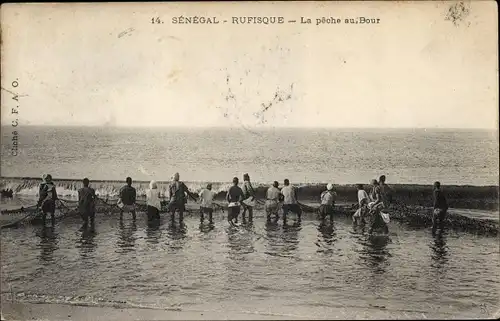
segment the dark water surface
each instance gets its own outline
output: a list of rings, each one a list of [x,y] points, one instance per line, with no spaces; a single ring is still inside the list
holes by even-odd
[[[215,226],[201,225],[197,217],[187,216],[182,226],[163,217],[159,225],[148,226],[142,212],[135,223],[127,214],[121,222],[116,214],[98,214],[95,232],[79,230],[82,222],[75,218],[67,218],[57,223],[55,227],[29,226],[1,231],[2,293],[15,292],[18,300],[53,302],[122,303],[133,305],[218,311],[250,311],[262,313],[275,313],[323,318],[331,316],[340,307],[382,309],[396,313],[421,312],[424,318],[438,312],[454,317],[487,317],[493,315],[499,302],[499,262],[498,239],[448,232],[434,238],[428,229],[412,229],[391,221],[389,237],[380,236],[372,237],[354,230],[349,219],[337,218],[333,225],[320,226],[318,221],[306,217],[299,226],[291,220],[287,224],[266,224],[260,211],[252,226],[230,227],[219,211],[215,213]]]

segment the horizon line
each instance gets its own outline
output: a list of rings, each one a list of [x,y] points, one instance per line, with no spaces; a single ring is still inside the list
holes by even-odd
[[[235,129],[262,130],[285,129],[386,129],[384,130],[391,129],[399,130],[404,129],[413,130],[417,129],[426,130],[478,130],[499,131],[498,127],[494,128],[488,127],[415,127],[349,127],[307,126],[242,126],[216,126],[212,125],[200,126],[185,126],[165,125],[163,126],[151,125],[132,126],[128,125],[112,125],[98,124],[94,125],[78,124],[63,125],[59,124],[26,124],[22,125],[16,128],[19,130],[23,127],[50,127],[73,128],[122,128],[145,129],[194,129],[192,128],[201,129]],[[11,124],[1,124],[0,127],[11,127]]]

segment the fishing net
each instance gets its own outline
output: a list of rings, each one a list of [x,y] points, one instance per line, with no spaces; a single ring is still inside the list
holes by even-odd
[[[426,227],[432,226],[432,209],[422,206],[407,206],[403,203],[396,202],[383,211],[389,213],[391,220],[399,221],[413,226]],[[497,236],[499,227],[498,222],[494,220],[473,218],[453,213],[447,213],[445,220],[445,224],[448,228],[480,234],[485,234],[493,236]],[[34,206],[21,207],[14,209],[2,210],[2,215],[1,228],[13,227],[25,224],[35,223],[42,220],[42,214],[35,204]],[[66,200],[60,199],[56,201],[56,209],[55,218],[60,219],[73,216],[79,216],[78,207],[78,201],[74,200]],[[98,198],[96,202],[96,213],[120,213],[120,209],[117,204],[117,200],[113,200]],[[352,216],[358,208],[358,204],[335,206],[335,213],[338,215]],[[319,206],[311,206],[298,202],[303,212],[310,213],[319,214]],[[137,212],[147,212],[147,205],[145,200],[138,200],[135,207]],[[162,200],[160,213],[168,213],[168,201]],[[218,209],[224,211],[225,206],[214,202],[214,209]],[[255,204],[259,207],[263,207],[265,202],[262,200],[257,200]],[[186,208],[186,213],[199,211],[197,209],[192,209]]]

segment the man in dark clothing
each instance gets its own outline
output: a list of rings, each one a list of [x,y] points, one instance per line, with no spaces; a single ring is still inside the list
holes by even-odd
[[[385,208],[389,208],[392,202],[392,200],[393,192],[391,187],[385,183],[386,179],[386,175],[383,175],[379,177],[379,186],[382,198],[383,203]]]
[[[188,196],[196,200],[196,198],[194,194],[190,192],[186,185],[183,182],[179,181],[180,177],[179,173],[175,173],[174,177],[174,181],[172,183],[169,188],[170,198],[169,207],[169,211],[172,216],[172,220],[174,220],[175,212],[178,211],[179,213],[179,221],[183,221],[183,214],[185,210],[185,205],[187,202],[187,196]]]
[[[444,226],[444,222],[448,208],[447,200],[440,188],[440,182],[435,182],[434,184],[433,197],[434,201],[433,202],[433,222],[432,233],[435,234],[438,225],[442,232]]]
[[[235,219],[236,224],[237,222],[238,216],[240,212],[240,205],[244,198],[244,194],[242,190],[238,185],[240,180],[235,176],[233,179],[233,186],[229,190],[226,195],[226,199],[228,203],[228,222],[233,225],[233,219]]]
[[[134,220],[136,219],[135,202],[136,204],[136,189],[130,185],[132,185],[132,180],[129,176],[126,179],[126,185],[121,188],[119,192],[119,197],[118,206],[120,209],[120,219],[122,219],[124,211],[131,212]]]
[[[39,189],[39,199],[37,205],[38,208],[41,208],[42,214],[43,225],[45,225],[47,213],[51,213],[51,222],[53,226],[55,223],[55,202],[58,198],[55,185],[52,181],[52,176],[49,174],[43,176],[43,181]]]
[[[84,227],[87,228],[89,219],[90,217],[91,227],[95,226],[94,225],[95,213],[95,205],[96,197],[95,190],[89,187],[89,183],[90,183],[88,178],[83,178],[83,188],[79,189],[78,193],[79,211],[81,216],[84,221]]]

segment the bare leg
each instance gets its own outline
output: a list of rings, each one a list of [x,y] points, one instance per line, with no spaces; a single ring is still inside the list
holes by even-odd
[[[245,222],[246,222],[246,214],[247,208],[244,204],[243,206],[242,221]]]

